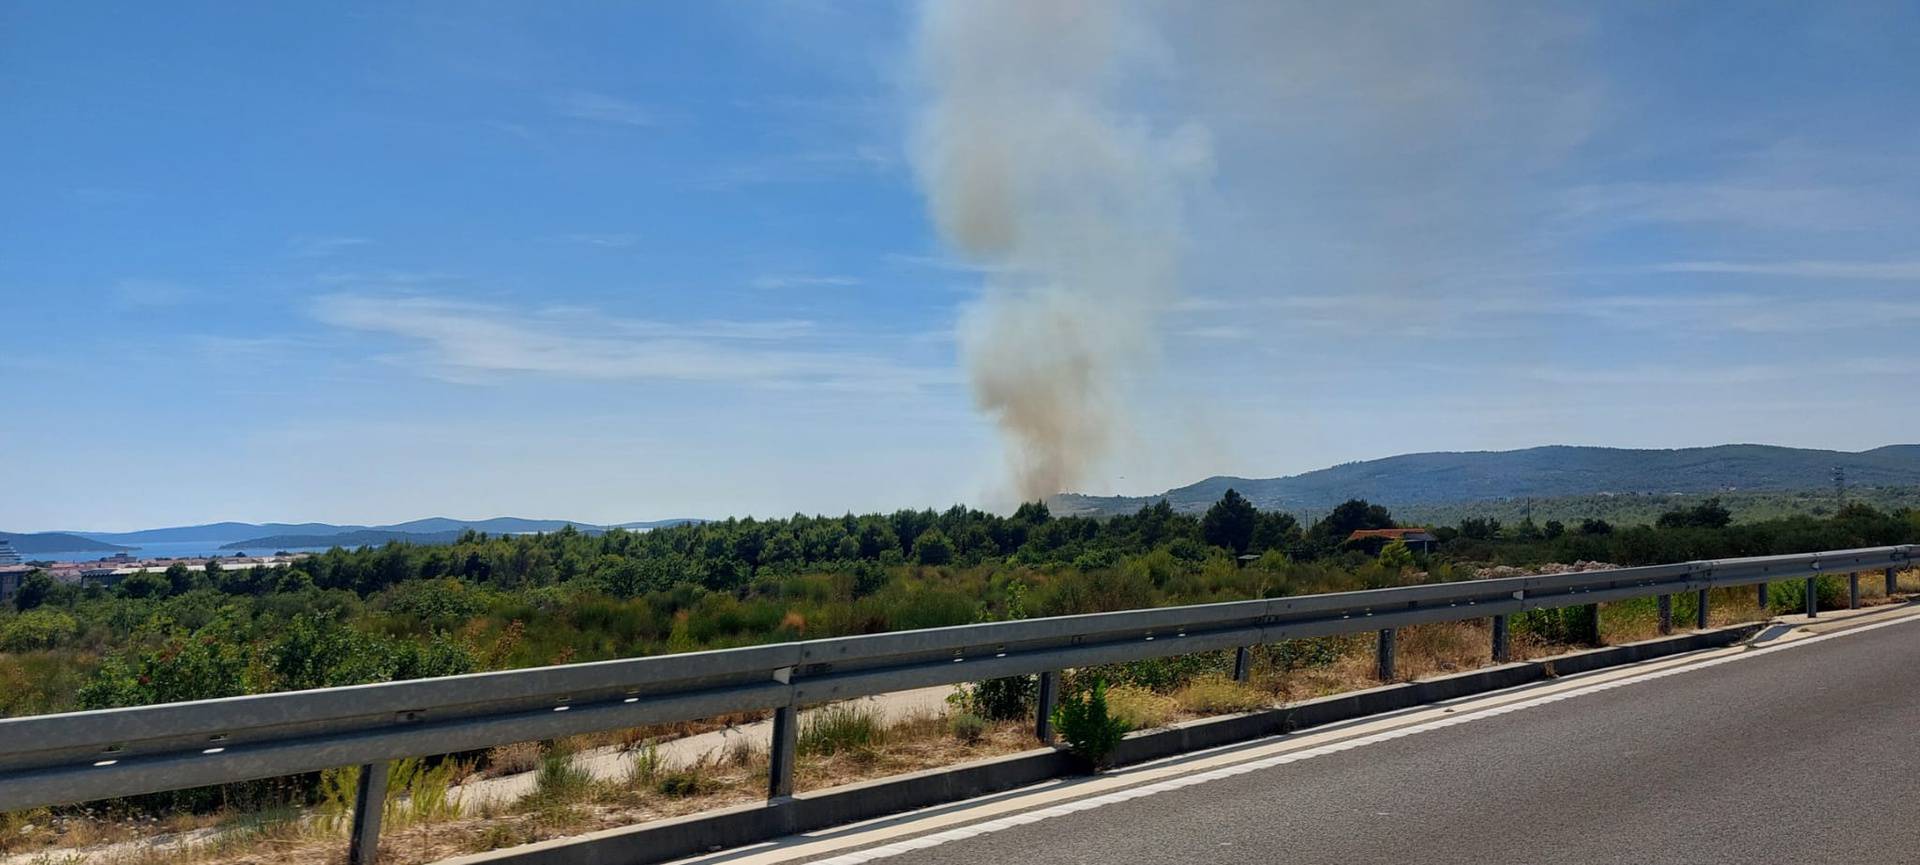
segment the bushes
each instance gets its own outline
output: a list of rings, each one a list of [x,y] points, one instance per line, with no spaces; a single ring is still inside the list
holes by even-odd
[[[572,752],[568,749],[555,747],[549,749],[542,759],[536,778],[536,789],[526,797],[542,805],[553,806],[568,804],[579,800],[591,792],[594,780],[588,771],[575,765]]]
[[[1175,693],[1173,698],[1185,710],[1205,715],[1243,712],[1270,706],[1273,701],[1268,695],[1244,683],[1220,676],[1203,676],[1192,681]]]
[[[968,745],[977,744],[984,736],[989,726],[989,721],[979,716],[966,711],[949,716],[948,727],[954,738]]]
[[[884,742],[885,727],[878,711],[870,706],[857,703],[845,703],[828,706],[812,712],[804,719],[798,737],[798,751],[799,755],[828,756],[849,751],[865,750]]]
[[[1585,642],[1593,632],[1593,611],[1583,605],[1552,609],[1540,609],[1527,611],[1514,615],[1511,620],[1514,633],[1530,635],[1542,642],[1556,644],[1572,644]]]
[[[1122,738],[1129,729],[1124,721],[1110,715],[1107,699],[1107,690],[1104,681],[1095,680],[1090,690],[1083,694],[1065,694],[1054,714],[1055,729],[1066,744],[1067,751],[1090,768],[1104,767]]]
[[[12,617],[0,624],[0,652],[20,652],[54,648],[73,639],[79,631],[79,625],[72,616],[60,611],[48,609],[34,609]]]
[[[962,710],[992,721],[1016,720],[1028,717],[1033,712],[1037,698],[1037,676],[1027,675],[1000,678],[969,685],[961,685],[949,701]]]
[[[1805,579],[1792,579],[1769,584],[1769,608],[1777,612],[1792,613],[1805,611]],[[1848,583],[1839,575],[1824,575],[1816,579],[1816,600],[1821,609],[1845,608],[1848,600]]]
[[[1179,705],[1174,698],[1134,685],[1117,685],[1107,692],[1105,696],[1109,713],[1129,729],[1149,729],[1163,726],[1172,720],[1179,710]]]

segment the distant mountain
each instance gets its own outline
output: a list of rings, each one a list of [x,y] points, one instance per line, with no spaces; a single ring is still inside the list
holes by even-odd
[[[360,526],[337,526],[321,523],[287,524],[276,523],[260,524],[233,522],[222,522],[201,525],[150,529],[126,532],[71,531],[67,533],[103,542],[134,546],[157,543],[208,542],[223,542],[266,533],[328,533],[365,528]]]
[[[110,553],[127,550],[128,547],[106,543],[73,534],[51,532],[24,534],[0,532],[0,540],[8,541],[17,553],[29,557],[39,554],[62,552],[95,552]]]
[[[465,529],[436,532],[406,532],[364,529],[350,532],[313,535],[276,535],[242,540],[221,545],[221,549],[251,550],[275,549],[280,550],[311,548],[378,546],[394,541],[403,541],[419,544],[448,544],[456,540]]]
[[[676,518],[652,521],[623,523],[608,527],[636,531],[641,531],[708,522],[708,520],[696,518]]]
[[[570,521],[511,518],[465,521],[446,518],[426,518],[405,523],[346,531],[303,534],[281,534],[244,538],[223,544],[221,549],[289,549],[340,546],[348,548],[399,541],[420,544],[450,544],[468,530],[498,535],[556,531],[571,526],[584,533],[597,534],[612,528],[639,531],[705,521],[697,519],[685,518],[619,524],[610,528]]]
[[[582,521],[530,519],[507,517],[473,520],[434,517],[387,525],[341,525],[322,523],[265,523],[225,522],[188,526],[166,527],[124,532],[72,531],[20,534],[0,533],[0,537],[34,539],[14,543],[20,552],[114,552],[153,544],[184,543],[216,545],[223,549],[236,549],[350,546],[404,539],[418,543],[445,543],[467,529],[493,534],[515,534],[556,531],[570,525],[584,532],[599,532],[611,528],[642,530],[705,521],[681,518],[603,526]]]
[[[1128,512],[1164,497],[1178,511],[1201,512],[1232,487],[1262,508],[1315,515],[1351,498],[1363,498],[1390,508],[1463,502],[1617,494],[1693,493],[1738,490],[1805,490],[1831,486],[1834,468],[1843,469],[1848,484],[1867,488],[1920,485],[1920,445],[1894,445],[1857,453],[1742,444],[1700,448],[1654,450],[1553,446],[1499,452],[1419,453],[1351,463],[1292,476],[1262,479],[1214,477],[1155,496],[1127,497],[1056,496],[1050,503],[1058,513],[1105,514]]]
[[[597,525],[579,521],[557,520],[543,520],[503,517],[480,520],[459,520],[441,517],[435,517],[394,524],[370,527],[379,530],[410,533],[460,532],[467,529],[494,534],[515,534],[556,531],[569,525],[582,529],[598,529]]]

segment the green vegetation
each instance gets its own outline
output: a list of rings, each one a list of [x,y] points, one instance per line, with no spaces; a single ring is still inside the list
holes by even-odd
[[[1181,515],[1162,502],[1113,519],[1058,518],[1037,503],[1004,517],[967,509],[707,523],[592,536],[573,530],[498,538],[469,532],[450,545],[337,549],[284,566],[139,575],[112,587],[63,585],[34,573],[0,614],[0,714],[15,715],[163,702],[978,622],[1469,579],[1485,566],[1590,560],[1629,565],[1920,541],[1920,516],[1852,504],[1829,517],[1740,522],[1723,502],[1696,502],[1632,527],[1597,518],[1533,524],[1478,516],[1432,530],[1442,541],[1433,553],[1390,543],[1374,553],[1345,543],[1352,530],[1394,526],[1394,515],[1363,500],[1345,503],[1308,525],[1229,493],[1202,516]],[[1079,670],[1062,682],[1063,699],[1084,701],[1096,679],[1222,709],[1250,698],[1225,681],[1232,659],[1223,652]],[[321,777],[307,777],[145,797],[127,804],[141,811],[310,804],[325,799]],[[955,708],[987,722],[1031,717],[1037,690],[1033,676],[983,682],[957,695]],[[803,735],[810,754],[867,748],[878,726],[846,708],[811,719]],[[1262,647],[1264,662],[1281,671],[1327,665],[1349,649],[1341,637]],[[1578,642],[1588,631],[1577,610],[1532,612],[1515,620],[1516,631],[1553,643]],[[1800,583],[1781,583],[1774,588],[1777,609],[1798,609]],[[1820,584],[1824,604],[1835,604],[1843,587],[1830,580]],[[671,780],[676,791],[700,780],[684,771]]]
[[[1068,752],[1092,768],[1099,768],[1105,765],[1122,738],[1129,730],[1127,722],[1109,714],[1105,681],[1095,680],[1086,692],[1064,694],[1054,714],[1055,727]]]
[[[1695,501],[1633,527],[1599,517],[1535,523],[1477,516],[1434,529],[1441,548],[1432,554],[1389,543],[1373,557],[1344,543],[1352,530],[1394,526],[1394,515],[1364,501],[1347,502],[1306,527],[1288,515],[1258,509],[1230,490],[1202,517],[1180,515],[1164,502],[1113,519],[1057,518],[1037,503],[1004,517],[967,509],[758,521],[749,519],[590,535],[571,530],[497,538],[470,532],[451,545],[335,549],[288,566],[137,575],[112,588],[63,586],[38,573],[28,576],[9,609],[0,609],[0,712],[8,715],[152,703],[996,620],[1466,579],[1480,566],[1592,560],[1627,565],[1920,541],[1920,521],[1912,511],[1885,512],[1857,502],[1830,516],[1742,522],[1722,500]],[[1031,677],[984,684],[967,695],[965,709],[990,721],[1025,715],[1033,701]]]
[[[806,715],[798,735],[798,753],[803,756],[830,756],[837,753],[862,751],[881,744],[887,724],[876,709],[859,703],[842,703],[824,707]]]

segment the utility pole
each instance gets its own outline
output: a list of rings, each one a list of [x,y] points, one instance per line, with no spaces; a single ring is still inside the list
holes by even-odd
[[[1835,466],[1832,471],[1835,495],[1835,509],[1836,513],[1845,507],[1846,501],[1846,484],[1844,466]]]

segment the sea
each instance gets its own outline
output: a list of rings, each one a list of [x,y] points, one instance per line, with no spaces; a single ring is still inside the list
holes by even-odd
[[[123,544],[132,548],[126,553],[138,558],[196,558],[217,555],[223,557],[268,555],[278,552],[323,552],[327,547],[316,547],[221,549],[221,545],[232,541],[196,541],[155,542],[139,545]],[[104,558],[114,553],[97,551],[54,552],[23,554],[23,558],[39,561],[43,560],[88,562]]]

